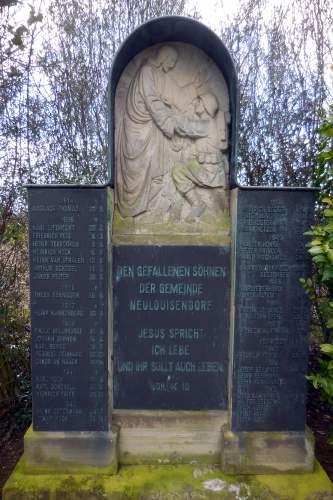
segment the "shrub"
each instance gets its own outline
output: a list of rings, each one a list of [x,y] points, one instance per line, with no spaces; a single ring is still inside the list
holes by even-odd
[[[10,408],[14,413],[17,426],[25,425],[31,417],[30,353],[30,336],[28,298],[28,252],[26,222],[26,216],[12,216],[2,220],[0,235],[0,354],[0,403],[3,410]]]
[[[305,233],[313,238],[307,245],[313,263],[313,274],[311,278],[303,279],[301,281],[305,290],[313,304],[316,314],[320,321],[324,343],[320,345],[321,356],[318,361],[318,373],[311,373],[307,378],[320,393],[322,399],[333,406],[333,273],[333,112],[333,106],[331,106],[330,112],[325,118],[319,132],[321,140],[319,146],[319,153],[317,157],[317,167],[314,172],[314,186],[320,188],[317,210],[317,224]],[[333,431],[328,442],[333,445]]]

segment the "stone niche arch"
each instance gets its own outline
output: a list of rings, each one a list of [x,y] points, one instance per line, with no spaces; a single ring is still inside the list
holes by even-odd
[[[236,163],[238,143],[239,92],[238,81],[234,64],[230,54],[226,47],[218,36],[203,24],[193,19],[179,16],[166,16],[151,20],[140,26],[129,35],[120,47],[114,59],[110,74],[108,95],[109,103],[108,134],[108,163],[109,185],[113,187],[115,178],[115,99],[117,84],[124,70],[128,64],[138,53],[151,46],[157,44],[171,42],[181,42],[190,44],[200,49],[211,58],[223,75],[227,84],[230,102],[231,121],[229,127],[229,155],[230,175],[229,182],[230,188],[237,186],[236,175]]]

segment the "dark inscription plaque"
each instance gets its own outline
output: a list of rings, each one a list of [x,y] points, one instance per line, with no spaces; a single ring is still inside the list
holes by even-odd
[[[227,409],[227,374],[230,278],[229,267],[230,252],[228,247],[203,247],[183,246],[173,247],[143,246],[114,246],[113,251],[114,316],[114,404],[116,408],[157,409]]]
[[[310,263],[305,247],[306,239],[303,234],[311,224],[314,206],[314,191],[239,190],[237,208],[235,310],[232,409],[232,429],[236,431],[288,431],[305,430],[305,383],[310,307],[299,281],[301,277],[310,276]]]
[[[31,281],[33,410],[33,426],[36,431],[95,431],[108,429],[107,329],[107,297],[106,190],[95,188],[29,188],[30,277]]]

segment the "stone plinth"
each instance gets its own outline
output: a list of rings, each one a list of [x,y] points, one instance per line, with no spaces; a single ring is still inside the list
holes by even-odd
[[[120,428],[119,437],[119,462],[126,465],[143,464],[188,464],[194,461],[199,463],[216,464],[220,461],[222,433],[222,428],[227,422],[227,411],[201,411],[197,412],[179,411],[156,411],[114,410],[112,415],[113,421]]]
[[[306,430],[305,433],[299,432],[237,432],[227,431],[223,433],[222,444],[222,457],[221,462],[223,472],[230,474],[254,474],[293,473],[312,472],[314,465],[314,438],[310,430]]]
[[[42,473],[51,474],[55,473],[60,474],[64,473],[81,474],[85,471],[88,474],[104,474],[111,475],[117,473],[118,467],[118,431],[115,426],[112,431],[106,432],[34,432],[31,427],[27,432],[24,439],[24,469],[27,474],[38,474]]]
[[[284,500],[288,499],[299,500],[328,500],[332,498],[333,492],[333,486],[323,469],[317,462],[313,473],[299,475],[293,474],[267,475],[236,477],[229,477],[221,473],[219,467],[198,465],[190,465],[130,466],[121,468],[118,475],[112,476],[82,474],[74,476],[70,474],[25,474],[21,459],[4,490],[4,500],[57,500],[78,499],[83,500],[102,499],[109,500],[129,498],[134,499],[144,498],[149,499],[159,498],[165,500],[197,498],[204,499],[213,499],[256,498],[262,500]]]

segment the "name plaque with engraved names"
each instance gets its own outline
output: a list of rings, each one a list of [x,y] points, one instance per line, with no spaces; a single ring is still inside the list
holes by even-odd
[[[205,409],[227,409],[227,377],[229,322],[230,267],[230,252],[228,247],[159,246],[113,246],[114,341],[114,408],[135,409],[186,409],[190,410]]]
[[[33,418],[34,431],[108,431],[107,287],[107,221],[106,188],[48,188],[30,187],[28,191],[29,203],[30,284],[31,290],[32,338]]]
[[[306,238],[303,234],[310,226],[313,218],[314,192],[305,190],[245,190],[239,189],[237,203],[235,306],[232,405],[232,431],[304,431],[307,357],[310,307],[299,279],[311,275],[311,266],[305,246]]]

